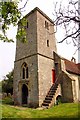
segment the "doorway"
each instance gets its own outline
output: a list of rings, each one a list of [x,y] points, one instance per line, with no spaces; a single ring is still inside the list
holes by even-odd
[[[27,104],[28,102],[28,87],[24,84],[23,83],[22,90],[22,104]]]

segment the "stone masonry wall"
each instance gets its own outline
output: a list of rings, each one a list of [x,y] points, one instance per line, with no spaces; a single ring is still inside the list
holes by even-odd
[[[45,97],[47,94],[52,84],[52,70],[54,66],[53,65],[53,60],[47,58],[40,55],[38,55],[38,77],[39,91],[39,106],[40,106],[45,98]]]
[[[45,98],[45,97],[47,94],[47,93],[49,90],[52,84],[52,70],[54,67],[53,52],[54,51],[56,52],[57,51],[56,46],[55,35],[50,33],[54,33],[54,27],[52,22],[50,21],[38,11],[37,12],[37,45],[38,61],[38,76],[39,92],[39,106],[40,106]],[[49,23],[48,24],[49,29],[45,28],[45,22]],[[47,46],[47,40],[49,40],[49,46]]]
[[[62,98],[63,102],[73,102],[73,95],[72,84],[72,80],[67,76],[69,75],[67,75],[64,73],[63,73],[61,85]]]
[[[17,39],[17,43],[16,47],[17,45],[16,50],[16,60],[18,60],[22,58],[23,60],[23,58],[37,53],[37,20],[36,16],[37,18],[36,14],[36,10],[35,13],[34,11],[32,15],[31,13],[28,17],[27,15],[26,17],[28,24],[28,28],[26,27],[27,42],[28,43],[23,43],[18,40]]]
[[[70,74],[73,79],[74,79],[73,86],[73,90],[75,90],[74,97],[75,102],[80,101],[80,81],[79,83],[80,79],[80,76],[74,74]]]
[[[80,92],[79,85],[80,87],[79,83],[80,77],[78,75],[70,73],[66,71],[65,62],[62,58],[61,63],[62,71],[63,71],[68,74],[71,78],[72,87],[73,97],[73,101],[76,102],[80,101]]]
[[[28,96],[29,94],[28,99],[28,105],[36,106],[35,105],[36,103],[37,107],[39,103],[38,96],[38,77],[37,68],[38,70],[37,66],[38,68],[37,61],[37,55],[31,57],[29,57],[16,62],[15,63],[15,68],[14,72],[15,70],[14,75],[14,93],[15,99],[15,104],[18,104],[16,102],[18,102],[21,106],[22,102],[22,86],[24,83],[25,85],[27,81],[29,81],[27,85],[28,87],[28,94],[29,92]],[[28,66],[28,70],[29,78],[25,80],[22,79],[21,72],[21,70],[22,72],[21,67],[24,62],[26,62]]]
[[[37,49],[38,53],[39,53],[48,57],[53,58],[53,51],[57,52],[55,51],[57,51],[56,46],[55,35],[50,33],[54,33],[54,28],[53,23],[52,23],[41,14],[37,11]],[[49,28],[50,29],[46,29],[45,26],[45,21],[48,22]],[[49,40],[49,47],[47,47],[47,40]]]

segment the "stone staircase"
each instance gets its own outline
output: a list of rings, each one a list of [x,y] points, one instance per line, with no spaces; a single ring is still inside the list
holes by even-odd
[[[58,82],[55,82],[51,87],[45,98],[45,99],[42,104],[42,107],[47,108],[49,108],[52,104],[54,96],[58,87]]]

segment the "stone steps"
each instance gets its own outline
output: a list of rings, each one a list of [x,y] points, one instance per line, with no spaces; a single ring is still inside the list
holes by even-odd
[[[43,102],[47,103],[51,103],[51,100],[44,100]]]
[[[44,103],[43,101],[42,106],[49,106],[49,104],[45,102]]]
[[[52,98],[50,97],[46,97],[45,100],[52,100]]]
[[[45,99],[42,104],[42,107],[49,108],[50,105],[55,94],[58,86],[59,85],[55,83],[55,85],[53,84],[50,89],[45,98]]]
[[[49,95],[54,95],[56,93],[52,92],[49,92]]]
[[[53,98],[53,95],[48,94],[46,97],[49,97]]]

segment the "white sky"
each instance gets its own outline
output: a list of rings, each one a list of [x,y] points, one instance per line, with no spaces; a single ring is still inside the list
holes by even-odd
[[[4,78],[3,76],[4,76],[11,71],[14,67],[15,54],[16,46],[16,42],[15,43],[4,43],[0,41],[0,80]],[[53,1],[55,0],[29,0],[26,7],[26,11],[22,13],[24,14],[24,15],[31,11],[33,8],[38,7],[45,13],[53,20],[54,19],[54,15],[53,17],[52,13],[54,9],[53,6],[54,8]],[[58,54],[70,60],[72,57],[76,49],[76,48],[73,47],[73,44],[71,44],[67,45],[65,41],[64,43],[60,44],[57,44],[57,46]],[[17,30],[15,28],[11,27],[10,32],[9,30],[8,34],[10,38],[14,38],[15,42],[16,41],[15,39],[16,32]],[[56,34],[56,38],[58,41],[62,39],[63,33],[64,32],[60,29],[59,33]],[[78,57],[76,53],[74,56],[77,60],[78,62]],[[24,0],[24,2],[22,6],[22,2],[19,6],[21,6],[19,7],[23,6],[25,2],[27,0]],[[57,0],[55,1],[59,1],[61,0]],[[66,2],[65,0],[63,1]]]

